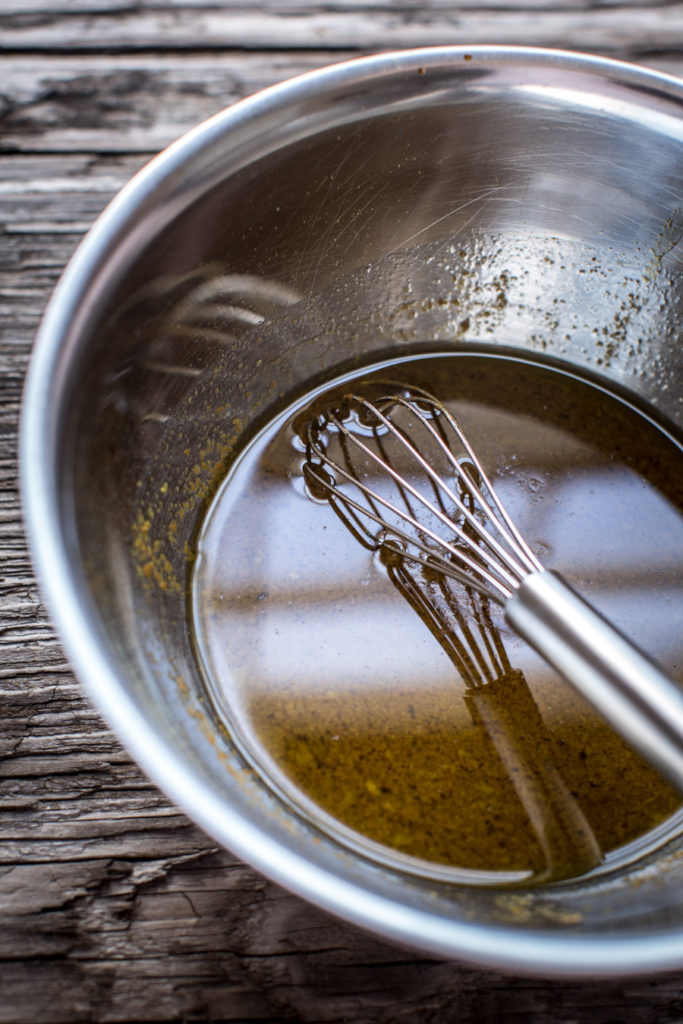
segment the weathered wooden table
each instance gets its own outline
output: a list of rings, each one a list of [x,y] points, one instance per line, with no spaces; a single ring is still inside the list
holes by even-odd
[[[571,983],[508,977],[401,951],[334,920],[276,887],[212,843],[147,782],[82,696],[44,612],[30,567],[20,520],[16,442],[22,382],[38,320],[59,273],[98,211],[147,158],[190,126],[238,98],[294,74],[362,52],[448,42],[504,42],[581,49],[636,60],[661,70],[683,74],[683,3],[624,0],[495,0],[455,4],[440,0],[337,0],[325,4],[295,0],[137,0],[0,0],[0,684],[2,696],[0,727],[0,1023],[202,1020],[252,1022],[503,1022],[637,1024],[683,1021],[683,974],[616,982]]]

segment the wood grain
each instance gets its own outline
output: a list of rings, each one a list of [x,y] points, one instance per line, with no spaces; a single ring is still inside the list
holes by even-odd
[[[572,46],[615,55],[646,58],[653,67],[683,73],[683,3],[492,1],[477,4],[377,2],[296,3],[170,2],[115,0],[3,0],[0,15],[0,771],[0,1022],[15,1024],[204,1020],[278,1024],[282,1021],[427,1024],[499,1022],[664,1024],[683,1021],[683,974],[615,983],[572,983],[508,977],[396,949],[332,918],[273,885],[212,843],[147,781],[83,697],[42,607],[30,564],[21,523],[17,463],[17,429],[23,379],[41,313],[62,268],[98,212],[147,158],[199,120],[260,87],[357,52],[423,43],[496,41]]]
[[[195,49],[285,50],[302,49],[368,49],[458,43],[472,44],[497,42],[597,50],[602,52],[634,55],[679,49],[683,33],[683,4],[674,2],[640,3],[533,2],[448,4],[444,2],[421,3],[281,3],[168,3],[114,4],[102,2],[88,5],[87,13],[74,4],[33,3],[25,6],[13,0],[5,9],[2,49],[13,50],[85,52],[89,51]]]
[[[183,132],[219,110],[259,89],[328,63],[328,55],[318,52],[272,55],[235,53],[214,55],[142,54],[89,55],[51,54],[39,58],[7,54],[1,60],[6,75],[0,83],[0,110],[2,114],[0,152],[49,153],[84,152],[152,155]]]

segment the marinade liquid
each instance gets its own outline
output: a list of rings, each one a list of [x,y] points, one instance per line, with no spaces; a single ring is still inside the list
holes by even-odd
[[[502,609],[454,583],[446,585],[394,563],[353,534],[327,502],[311,497],[304,482],[300,427],[312,402],[319,406],[325,391],[319,387],[273,419],[241,452],[216,495],[201,530],[192,586],[193,630],[198,659],[214,705],[246,757],[281,797],[321,828],[370,856],[412,871],[485,884],[570,878],[639,854],[676,828],[680,798],[505,624]],[[346,376],[354,390],[377,377],[425,387],[455,412],[468,434],[509,513],[544,565],[560,570],[589,600],[673,676],[683,682],[683,484],[681,445],[672,435],[624,397],[575,372],[519,357],[479,351],[404,357]]]

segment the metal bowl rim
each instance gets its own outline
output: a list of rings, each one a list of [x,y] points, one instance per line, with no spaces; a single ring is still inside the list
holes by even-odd
[[[77,676],[89,696],[137,762],[161,789],[211,836],[267,876],[315,904],[388,939],[436,954],[530,975],[566,977],[612,976],[677,968],[683,964],[682,929],[617,937],[585,934],[558,935],[444,919],[379,896],[324,869],[274,841],[208,792],[200,777],[156,733],[120,684],[114,663],[105,654],[75,585],[56,510],[60,485],[56,475],[55,413],[68,362],[65,340],[95,274],[105,265],[113,243],[128,229],[141,205],[147,205],[214,139],[284,108],[315,91],[318,96],[365,78],[414,71],[421,67],[448,65],[455,73],[475,61],[499,63],[522,62],[540,70],[549,65],[572,73],[583,72],[602,80],[683,103],[683,83],[672,76],[611,59],[566,51],[514,46],[443,46],[391,52],[345,61],[300,75],[241,100],[189,131],[137,172],[100,215],[74,254],[53,294],[36,337],[22,402],[19,451],[22,504],[30,551],[45,603]]]

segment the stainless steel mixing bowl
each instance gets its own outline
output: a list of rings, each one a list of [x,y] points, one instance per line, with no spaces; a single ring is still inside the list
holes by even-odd
[[[136,176],[100,218],[68,267],[46,314],[35,349],[26,389],[21,451],[26,518],[36,566],[51,614],[87,692],[149,775],[210,834],[275,880],[335,913],[412,947],[520,971],[569,975],[623,973],[683,966],[683,860],[680,841],[663,832],[658,850],[580,881],[521,893],[441,883],[367,861],[291,812],[243,762],[206,702],[188,637],[186,602],[188,558],[199,520],[237,440],[310,380],[402,346],[411,351],[434,344],[512,346],[561,359],[639,394],[679,430],[682,426],[681,241],[683,234],[683,84],[624,64],[564,53],[502,48],[439,48],[356,60],[300,77],[233,106],[182,138]]]

